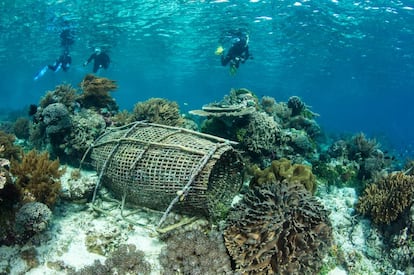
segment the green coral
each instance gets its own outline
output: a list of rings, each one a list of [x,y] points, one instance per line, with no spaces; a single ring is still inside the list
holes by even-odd
[[[134,120],[140,121],[141,120],[146,120],[147,122],[161,124],[171,126],[181,126],[183,123],[183,119],[180,114],[179,107],[177,103],[161,98],[152,98],[144,102],[139,102],[134,106],[133,115]]]
[[[414,176],[406,175],[402,172],[398,172],[390,175],[383,179],[366,187],[363,194],[359,199],[356,208],[357,211],[372,218],[375,224],[389,224],[397,220],[400,215],[408,208],[410,207],[413,202],[414,196]]]
[[[10,171],[15,178],[15,183],[23,202],[33,202],[35,201],[43,203],[50,207],[53,207],[59,197],[61,188],[60,178],[64,173],[66,169],[60,169],[60,164],[58,159],[53,161],[49,159],[49,154],[46,152],[40,153],[35,150],[29,152],[24,154],[21,161],[13,159],[11,162]]]
[[[284,158],[272,161],[271,165],[263,170],[260,170],[257,166],[252,168],[253,177],[249,185],[263,185],[273,183],[280,181],[285,181],[290,184],[300,184],[304,186],[307,190],[313,194],[315,193],[317,185],[316,184],[316,178],[312,172],[312,168],[309,166],[301,164],[292,164],[290,160]]]

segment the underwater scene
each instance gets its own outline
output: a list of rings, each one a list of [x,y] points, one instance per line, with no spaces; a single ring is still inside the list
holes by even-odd
[[[306,0],[124,1],[120,0],[12,0],[0,2],[0,75],[0,274],[292,274],[349,275],[366,274],[414,275],[414,107],[414,2],[406,0],[375,1]]]

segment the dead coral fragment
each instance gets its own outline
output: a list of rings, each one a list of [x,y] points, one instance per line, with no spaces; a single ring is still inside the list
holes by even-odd
[[[95,108],[107,108],[112,111],[113,110],[118,110],[118,107],[115,101],[108,93],[117,89],[118,87],[114,81],[106,78],[101,77],[97,77],[91,74],[87,74],[84,78],[80,84],[80,86],[83,92],[77,99],[83,107],[88,108],[94,107]]]
[[[65,169],[60,169],[60,165],[59,160],[50,161],[48,152],[40,153],[34,150],[33,150],[28,153],[24,154],[21,162],[13,159],[11,162],[10,172],[16,177],[15,183],[20,193],[21,198],[25,202],[35,202],[33,201],[41,202],[50,207],[54,205],[59,196],[61,188],[60,178],[63,174]]]
[[[388,224],[396,220],[402,212],[403,212],[413,203],[414,195],[414,176],[405,175],[402,171],[397,173],[389,175],[384,179],[380,180],[376,183],[370,185],[364,190],[364,194],[360,197],[356,207],[357,211],[365,215],[370,216],[375,223],[380,224]]]
[[[253,167],[252,172],[254,176],[250,183],[251,186],[257,185],[261,185],[274,183],[278,181],[285,181],[290,184],[301,184],[309,191],[313,194],[316,190],[316,179],[312,172],[311,167],[306,165],[300,164],[292,164],[290,160],[283,158],[279,160],[274,160],[271,165],[263,170],[261,170],[257,167]]]
[[[322,265],[322,260],[331,244],[332,234],[327,212],[318,201],[299,185],[287,185],[280,182],[262,187],[255,187],[245,195],[243,199],[230,213],[224,233],[225,244],[236,265],[237,271],[243,274],[317,274]]]
[[[161,98],[152,98],[144,102],[139,102],[135,104],[132,116],[133,116],[134,120],[140,121],[141,120],[146,120],[147,122],[161,124],[171,126],[181,126],[183,123],[183,119],[180,114],[179,107],[177,103]]]

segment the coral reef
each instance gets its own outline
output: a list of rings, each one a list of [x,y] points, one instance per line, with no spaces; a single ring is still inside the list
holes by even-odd
[[[288,185],[281,183],[276,183],[269,185],[255,187],[246,194],[230,213],[224,232],[225,244],[236,265],[237,271],[246,274],[316,274],[322,266],[322,261],[331,244],[332,234],[327,212],[319,202],[300,185]]]
[[[253,177],[250,182],[250,186],[262,186],[262,185],[285,181],[289,184],[299,184],[305,187],[305,189],[313,194],[316,190],[316,179],[312,172],[312,168],[309,166],[301,164],[294,164],[288,159],[283,158],[281,159],[272,161],[271,165],[263,170],[261,170],[256,166],[252,167],[252,171]]]
[[[13,132],[16,136],[17,138],[22,139],[28,139],[30,135],[30,122],[27,118],[21,117],[14,122],[13,127]]]
[[[48,91],[45,95],[40,101],[39,106],[42,109],[46,108],[49,105],[54,103],[58,103],[62,104],[72,113],[74,110],[76,106],[77,91],[69,84],[63,84],[55,87],[56,88],[52,91]],[[32,111],[33,114],[37,112]]]
[[[114,81],[103,77],[98,77],[91,74],[87,74],[84,78],[80,84],[80,86],[83,92],[82,94],[78,96],[76,100],[80,103],[83,108],[90,108],[98,110],[102,108],[107,108],[111,112],[115,112],[119,109],[114,99],[108,93],[117,89],[118,87]]]
[[[16,215],[15,228],[21,239],[27,239],[47,229],[48,225],[51,221],[52,213],[50,209],[45,204],[38,202],[30,202],[23,205],[19,210]]]
[[[300,115],[306,108],[306,106],[304,102],[297,96],[291,96],[288,100],[287,105],[291,110],[291,115],[292,117]]]
[[[169,101],[165,99],[161,98],[152,98],[144,102],[138,102],[134,107],[132,117],[133,115],[133,119],[137,121],[144,120],[148,122],[172,126],[180,126],[183,124],[183,120],[180,114],[179,105],[175,102]]]
[[[70,132],[64,140],[60,140],[60,144],[54,148],[54,152],[62,158],[63,160],[75,165],[78,165],[81,158],[86,151],[99,135],[103,133],[106,127],[106,123],[103,117],[92,110],[83,109],[79,112],[78,112],[71,117],[73,126]]]
[[[377,224],[388,224],[397,220],[402,213],[412,205],[414,197],[414,176],[405,175],[403,172],[397,172],[387,176],[387,177],[366,187],[362,196],[360,197],[356,207],[356,210],[361,213],[368,216]]]
[[[177,232],[172,235],[166,240],[167,244],[165,248],[163,248],[159,257],[160,262],[164,270],[163,274],[233,274],[231,269],[230,260],[226,252],[221,233],[213,231],[208,234],[206,234],[199,230],[191,230]]]
[[[119,229],[115,227],[103,227],[98,230],[94,229],[95,230],[90,230],[86,232],[85,245],[89,252],[94,253],[101,255],[109,255],[116,250],[123,241],[123,237]]]
[[[41,153],[33,150],[25,154],[24,153],[21,161],[16,160],[12,160],[10,171],[15,178],[15,183],[20,193],[23,202],[41,202],[52,208],[59,197],[61,188],[60,179],[61,175],[64,173],[64,169],[60,169],[60,165],[59,160],[50,161],[48,152]]]
[[[279,135],[281,130],[279,125],[274,121],[272,117],[263,112],[255,112],[250,115],[247,126],[241,129],[245,130],[243,135],[238,137],[238,140],[241,144],[242,148],[246,150],[257,154],[268,155],[272,152],[276,150],[276,141]]]
[[[72,125],[70,114],[68,110],[64,104],[60,103],[52,103],[42,110],[42,115],[43,121],[45,128],[45,132],[47,136],[52,137],[55,135],[61,135],[67,133],[70,129]]]
[[[19,146],[14,145],[15,137],[14,135],[5,133],[6,132],[0,131],[0,147],[1,145],[2,149],[0,152],[0,157],[3,158],[11,160],[12,159],[20,159],[21,149]]]
[[[265,112],[269,115],[273,115],[275,113],[276,109],[276,101],[273,97],[267,96],[263,96],[261,100],[260,105],[264,112]]]
[[[151,267],[149,263],[145,260],[145,256],[143,252],[137,249],[134,244],[123,244],[115,251],[105,260],[105,264],[103,266],[97,259],[93,265],[85,267],[77,272],[71,272],[68,274],[79,275],[86,275],[117,274],[138,274],[147,275],[151,274]]]

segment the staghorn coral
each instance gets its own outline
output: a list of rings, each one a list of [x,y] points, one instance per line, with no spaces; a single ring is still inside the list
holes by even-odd
[[[49,207],[53,207],[60,194],[61,185],[60,180],[61,175],[64,173],[65,169],[60,169],[60,165],[59,160],[50,161],[48,152],[41,153],[33,150],[25,154],[24,153],[21,161],[16,160],[12,160],[10,170],[11,174],[15,176],[15,183],[19,192],[23,202],[33,202],[35,201],[44,203]]]
[[[179,107],[177,103],[161,98],[151,98],[144,102],[139,102],[135,104],[132,116],[134,120],[140,121],[141,120],[146,120],[147,122],[160,124],[172,126],[181,126],[183,123],[183,119],[180,114]]]
[[[94,109],[106,108],[111,111],[117,111],[118,107],[114,99],[109,94],[110,91],[115,91],[118,87],[115,81],[106,78],[100,77],[95,76],[91,74],[87,74],[84,78],[80,84],[79,84],[83,92],[82,94],[78,96],[77,101],[85,108],[96,108]]]
[[[319,202],[313,197],[300,185],[287,185],[279,182],[261,187],[256,186],[246,194],[230,213],[224,232],[225,244],[236,266],[236,270],[242,274],[317,274],[322,265],[322,261],[331,244],[332,234],[327,212]]]
[[[387,177],[366,187],[362,195],[359,199],[356,208],[357,211],[370,217],[377,224],[389,224],[397,220],[400,215],[408,208],[412,205],[414,197],[414,176],[406,175],[401,172],[397,172],[387,176]]]
[[[313,194],[316,190],[316,179],[312,172],[311,167],[306,165],[300,164],[292,164],[290,160],[284,158],[272,161],[271,165],[263,170],[260,170],[257,166],[253,166],[252,169],[253,177],[250,183],[251,186],[261,185],[274,183],[280,181],[285,181],[290,184],[299,184],[305,187],[305,189]]]
[[[230,261],[226,251],[221,233],[217,232],[210,232],[210,234],[206,234],[198,230],[191,230],[189,231],[181,231],[171,235],[169,239],[167,239],[167,245],[163,248],[159,257],[160,262],[164,270],[163,274],[233,274],[231,270]]]

